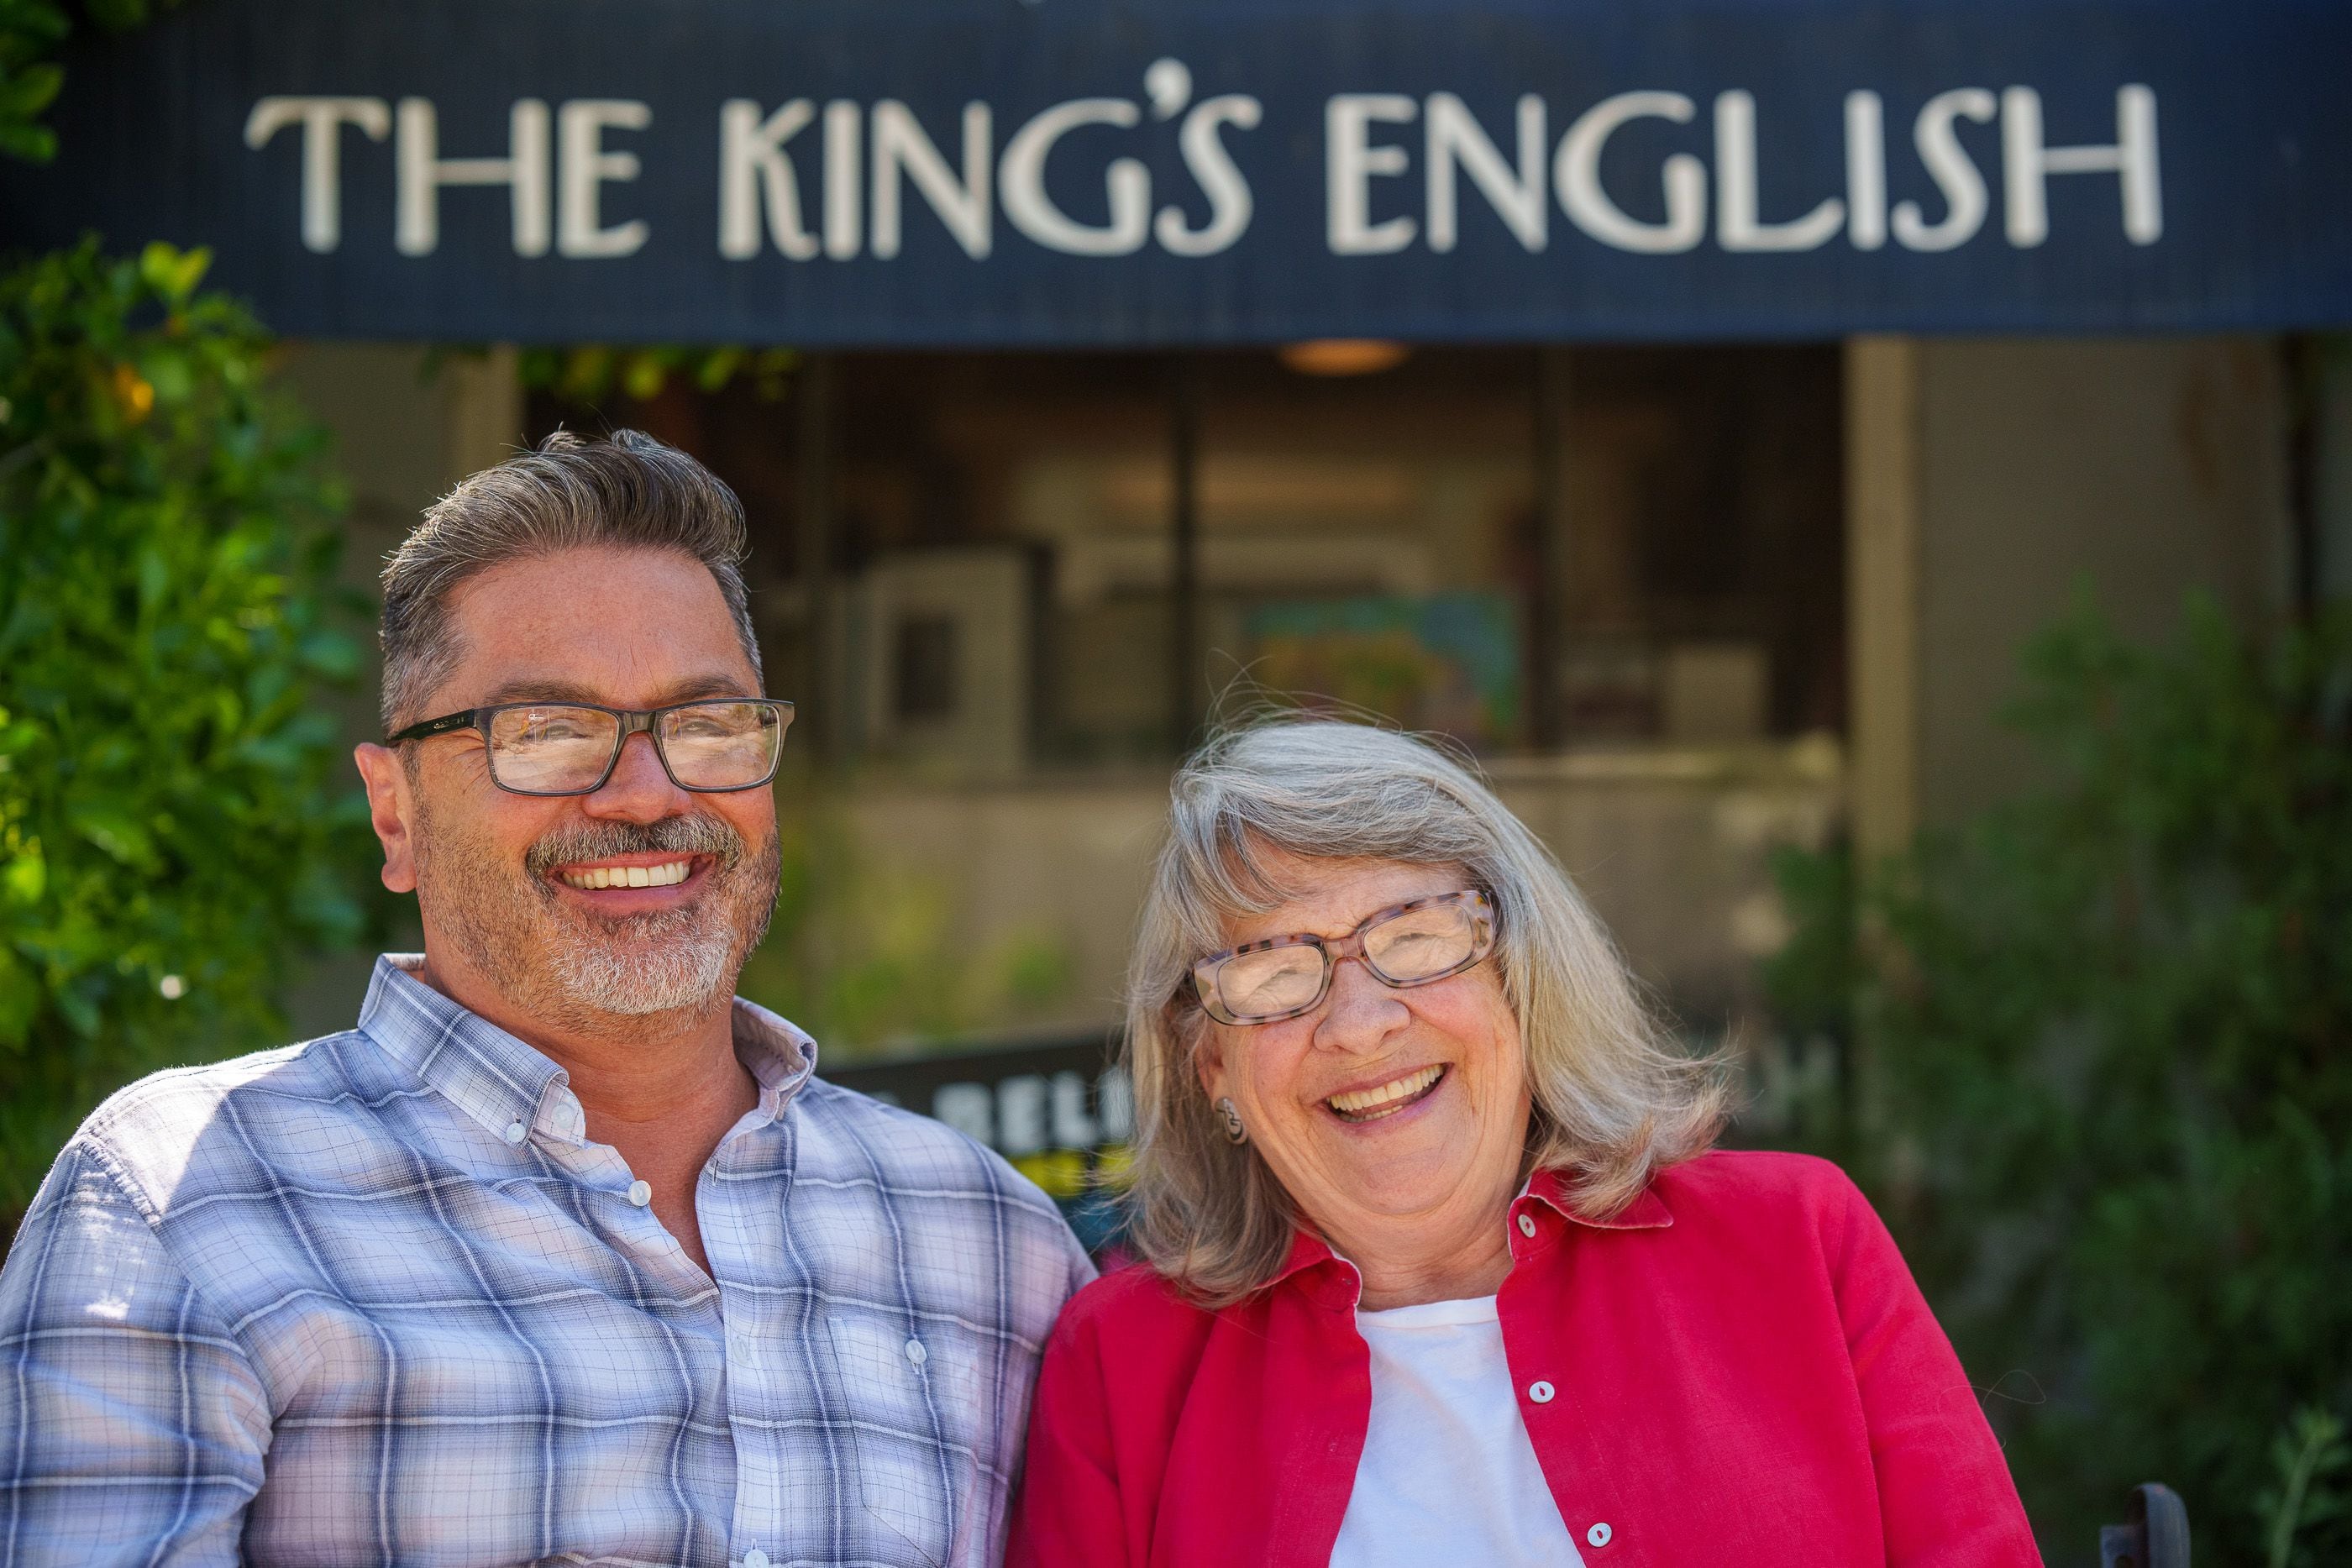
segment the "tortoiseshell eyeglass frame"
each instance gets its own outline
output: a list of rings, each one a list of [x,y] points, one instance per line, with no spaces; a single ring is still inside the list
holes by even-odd
[[[1171,1006],[1197,1005],[1211,1017],[1230,1025],[1247,1027],[1279,1022],[1312,1012],[1325,1001],[1340,961],[1358,958],[1374,977],[1393,989],[1406,989],[1434,983],[1472,968],[1490,956],[1496,942],[1497,917],[1494,903],[1487,892],[1474,888],[1408,901],[1374,912],[1345,936],[1334,938],[1301,933],[1246,944],[1196,960],[1171,1000]],[[1434,975],[1401,981],[1383,973],[1366,952],[1366,939],[1372,929],[1391,919],[1420,909],[1455,903],[1470,909],[1476,926],[1472,951],[1462,962]],[[1229,960],[1252,953],[1289,946],[1314,946],[1324,958],[1322,980],[1313,998],[1298,1007],[1266,1015],[1238,1015],[1224,1007],[1216,986],[1217,971]]]

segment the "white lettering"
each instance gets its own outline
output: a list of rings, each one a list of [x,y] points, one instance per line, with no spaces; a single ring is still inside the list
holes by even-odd
[[[2116,95],[2117,143],[2053,148],[2044,146],[2041,97],[2031,88],[2012,87],[2001,95],[2007,235],[2012,246],[2036,247],[2048,238],[2045,179],[2048,174],[2115,172],[2120,176],[2124,233],[2133,245],[2149,246],[2162,236],[2162,220],[2155,94],[2147,86],[2136,84],[2121,87]]]
[[[983,1145],[992,1145],[994,1131],[994,1096],[986,1085],[975,1082],[957,1082],[941,1085],[933,1094],[932,1113],[936,1119]]]
[[[643,131],[652,122],[651,108],[639,100],[579,99],[565,102],[558,111],[560,183],[559,186],[557,249],[562,256],[576,258],[616,258],[633,254],[646,244],[650,230],[643,220],[633,220],[607,228],[601,224],[601,184],[636,180],[642,169],[634,152],[605,151],[601,141],[604,129]]]
[[[862,248],[861,165],[862,113],[856,102],[847,100],[834,100],[826,104],[824,114],[824,254],[833,260],[855,259]]]
[[[998,174],[1001,198],[1006,219],[1029,238],[1050,249],[1080,256],[1118,256],[1131,253],[1146,243],[1151,221],[1149,172],[1140,162],[1129,157],[1113,160],[1105,173],[1109,222],[1097,227],[1075,222],[1053,203],[1045,189],[1045,166],[1055,143],[1072,130],[1095,123],[1127,130],[1140,122],[1140,110],[1129,100],[1087,98],[1048,108],[1022,127],[1007,142]]]
[[[760,255],[763,193],[768,236],[779,251],[793,260],[809,260],[819,253],[818,240],[804,228],[797,172],[784,144],[815,120],[815,106],[807,99],[789,100],[763,120],[755,100],[736,99],[722,104],[719,254],[737,260]]]
[[[1133,1135],[1134,1101],[1132,1080],[1125,1068],[1114,1064],[1104,1074],[1097,1085],[1101,1137],[1109,1142],[1124,1142]]]
[[[1735,89],[1719,94],[1715,106],[1718,243],[1728,252],[1796,252],[1814,249],[1825,243],[1845,222],[1844,204],[1835,197],[1826,198],[1802,218],[1776,224],[1759,221],[1754,97],[1747,91]]]
[[[1561,140],[1553,162],[1556,193],[1564,211],[1582,232],[1612,247],[1643,254],[1671,254],[1690,250],[1703,240],[1706,226],[1706,177],[1702,161],[1688,153],[1671,154],[1662,165],[1666,219],[1656,225],[1632,218],[1609,197],[1600,183],[1600,162],[1609,137],[1622,125],[1635,119],[1656,118],[1685,124],[1695,119],[1696,106],[1686,96],[1671,92],[1634,91],[1607,99],[1580,116]]]
[[[549,110],[544,100],[527,99],[515,101],[510,111],[509,156],[442,160],[438,153],[437,114],[431,100],[414,97],[401,99],[397,108],[395,153],[397,195],[395,245],[401,254],[415,257],[432,254],[439,244],[438,195],[441,186],[509,185],[511,193],[513,251],[520,256],[545,256],[550,245]]]
[[[1933,225],[1926,223],[1920,204],[1907,200],[1895,205],[1891,220],[1895,237],[1907,248],[1918,252],[1944,252],[1966,243],[1980,230],[1989,208],[1989,189],[1979,167],[1957,138],[1956,120],[1961,118],[1986,124],[1994,119],[1997,107],[1993,94],[1985,89],[1963,88],[1938,94],[1924,105],[1915,123],[1914,140],[1919,157],[1940,191],[1947,207],[1946,218]]]
[[[1887,234],[1883,103],[1877,93],[1856,89],[1844,99],[1849,239],[1857,249],[1868,251],[1884,247]]]
[[[1455,167],[1465,170],[1526,251],[1539,252],[1546,248],[1549,201],[1544,176],[1546,144],[1544,100],[1535,94],[1523,95],[1517,105],[1517,171],[1516,174],[1463,100],[1450,92],[1431,94],[1425,104],[1427,242],[1433,252],[1451,252],[1458,242]]]
[[[1371,123],[1410,123],[1419,110],[1412,99],[1396,94],[1336,95],[1327,102],[1327,243],[1331,253],[1347,256],[1396,253],[1410,245],[1417,229],[1413,218],[1400,215],[1372,225],[1369,219],[1370,177],[1402,175],[1409,168],[1409,154],[1400,146],[1370,147],[1367,130]]]
[[[391,132],[391,110],[383,99],[372,98],[271,96],[257,100],[246,124],[243,140],[249,149],[260,150],[285,126],[299,122],[303,128],[300,233],[305,248],[319,254],[333,253],[340,245],[340,127],[352,124],[372,141],[381,141]]]
[[[1065,1071],[1055,1074],[1051,1085],[1052,1141],[1055,1147],[1084,1150],[1094,1146],[1099,1135],[1095,1119],[1087,1110],[1088,1085],[1087,1079],[1076,1071]]]
[[[1251,188],[1220,138],[1220,127],[1228,124],[1241,130],[1253,130],[1262,122],[1263,111],[1259,99],[1243,95],[1225,95],[1203,100],[1187,114],[1179,132],[1179,146],[1187,168],[1210,201],[1209,222],[1198,230],[1187,228],[1181,209],[1171,204],[1161,208],[1155,219],[1155,235],[1163,248],[1179,256],[1196,257],[1217,254],[1235,243],[1250,224],[1254,208]]]
[[[1047,1146],[1048,1082],[1040,1074],[1022,1074],[1002,1080],[995,1088],[999,1152],[1008,1156],[1016,1157],[1040,1152]]]
[[[871,214],[873,255],[887,258],[899,254],[901,174],[911,181],[967,254],[976,259],[987,257],[992,247],[990,169],[992,153],[990,108],[984,102],[968,102],[963,114],[963,178],[961,184],[907,104],[887,99],[874,106],[871,132]]]

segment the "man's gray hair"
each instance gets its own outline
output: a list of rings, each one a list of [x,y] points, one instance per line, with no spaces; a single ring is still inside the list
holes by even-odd
[[[1180,769],[1172,784],[1170,831],[1144,904],[1128,979],[1126,1054],[1135,1090],[1136,1135],[1129,1201],[1135,1243],[1162,1274],[1213,1307],[1243,1300],[1276,1278],[1299,1218],[1287,1194],[1253,1148],[1227,1141],[1193,1065],[1207,1030],[1220,1027],[1178,993],[1193,961],[1225,946],[1229,920],[1276,907],[1297,892],[1283,883],[1283,857],[1451,866],[1494,900],[1499,921],[1495,962],[1519,1029],[1534,1103],[1525,1167],[1559,1172],[1580,1214],[1606,1218],[1633,1202],[1658,1169],[1706,1151],[1725,1118],[1725,1063],[1683,1052],[1654,1019],[1614,946],[1552,854],[1469,768],[1429,743],[1390,730],[1335,720],[1286,718],[1241,727],[1212,739]]]
[[[450,674],[462,654],[448,612],[453,591],[473,576],[504,563],[571,549],[596,547],[666,550],[688,556],[710,571],[733,618],[743,652],[756,675],[762,668],[740,566],[748,549],[743,507],[730,488],[695,459],[640,432],[621,429],[604,441],[559,431],[529,451],[469,476],[433,507],[387,562],[382,575],[382,715],[387,734],[428,716],[415,710]]]

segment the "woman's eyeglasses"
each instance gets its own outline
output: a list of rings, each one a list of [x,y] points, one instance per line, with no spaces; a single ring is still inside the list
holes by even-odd
[[[1190,971],[1190,986],[1209,1016],[1232,1025],[1254,1025],[1280,1021],[1313,1010],[1326,997],[1339,961],[1358,957],[1375,978],[1395,989],[1429,984],[1472,967],[1491,954],[1496,941],[1496,912],[1491,899],[1482,891],[1467,890],[1412,901],[1375,913],[1344,938],[1298,935],[1255,942],[1197,961]]]
[[[699,792],[725,792],[756,788],[772,779],[795,707],[790,701],[762,698],[721,698],[683,703],[648,710],[625,710],[587,704],[512,703],[466,710],[413,725],[390,737],[388,744],[424,739],[469,727],[482,732],[491,780],[501,789],[528,796],[592,794],[607,783],[629,735],[647,731],[667,775],[680,789]]]

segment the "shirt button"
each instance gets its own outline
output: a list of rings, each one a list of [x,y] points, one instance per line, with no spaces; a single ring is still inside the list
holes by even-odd
[[[1537,1235],[1537,1226],[1531,1216],[1523,1213],[1517,1219],[1517,1228],[1523,1236],[1531,1239]]]
[[[1538,1404],[1547,1404],[1552,1401],[1556,1392],[1553,1385],[1547,1381],[1539,1380],[1533,1383],[1528,1386],[1528,1395],[1531,1401]]]
[[[769,1568],[770,1561],[764,1552],[755,1548],[746,1553],[742,1560],[742,1568]]]
[[[919,1340],[911,1338],[905,1344],[905,1354],[909,1363],[918,1367],[922,1366],[927,1360],[927,1352],[925,1347]]]
[[[641,1207],[648,1206],[652,1196],[650,1184],[641,1178],[633,1182],[627,1191],[628,1200],[635,1206]]]
[[[1591,1524],[1586,1534],[1586,1540],[1591,1546],[1597,1548],[1605,1547],[1613,1537],[1612,1526],[1603,1521]]]
[[[503,1134],[506,1141],[510,1145],[520,1145],[527,1136],[527,1129],[522,1122],[518,1120],[509,1124]]]

